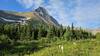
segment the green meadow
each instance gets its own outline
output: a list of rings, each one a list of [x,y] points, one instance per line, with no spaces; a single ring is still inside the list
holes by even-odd
[[[26,54],[25,56],[100,56],[100,41],[96,40],[97,39],[93,39],[91,40],[85,40],[71,41],[62,41],[58,42],[60,41],[53,43],[50,47],[46,47],[42,49],[39,51],[34,52],[30,54]],[[58,46],[60,45],[64,46],[63,47],[63,52],[62,49]]]

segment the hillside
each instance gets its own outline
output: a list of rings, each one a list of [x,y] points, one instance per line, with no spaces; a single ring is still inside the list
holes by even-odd
[[[59,26],[59,23],[51,16],[49,14],[45,8],[41,7],[40,7],[36,9],[31,12],[20,12],[6,11],[0,10],[0,23],[23,23],[23,24],[28,22],[26,21],[31,21],[32,22],[33,20],[33,24],[41,24],[42,23],[48,25]],[[36,22],[38,23],[35,23]]]

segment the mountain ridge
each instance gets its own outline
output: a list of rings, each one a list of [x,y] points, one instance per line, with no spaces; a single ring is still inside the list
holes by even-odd
[[[50,15],[49,14],[45,8],[41,7],[38,8],[30,12],[21,12],[11,11],[13,12],[9,11],[0,10],[0,21],[2,21],[3,20],[6,21],[4,19],[11,20],[15,20],[16,21],[17,20],[21,22],[21,21],[25,20],[25,21],[29,20],[29,21],[33,20],[37,20],[45,23],[48,25],[60,26],[59,25],[59,23]],[[6,23],[7,22],[5,22],[5,23]],[[2,20],[1,20],[1,19],[2,19]]]

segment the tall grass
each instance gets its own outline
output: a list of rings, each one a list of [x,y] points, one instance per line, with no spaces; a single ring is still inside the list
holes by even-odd
[[[100,56],[100,41],[94,40],[81,40],[77,41],[66,41],[68,42],[64,41],[61,41],[60,43],[58,42],[59,43],[58,45],[56,41],[55,45],[52,45],[54,46],[44,48],[39,51],[35,52],[31,54],[30,55],[31,56]],[[59,45],[61,45],[65,48],[64,49],[62,53],[61,48],[59,48]],[[29,55],[25,55],[25,56],[29,56]],[[61,42],[62,42],[63,43],[61,43]]]

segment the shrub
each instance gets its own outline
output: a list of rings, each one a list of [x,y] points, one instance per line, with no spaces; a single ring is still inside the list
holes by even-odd
[[[7,35],[1,35],[0,38],[0,49],[2,49],[6,47],[9,47],[11,43],[11,41]]]
[[[96,35],[96,39],[99,40],[100,40],[100,33],[97,33]]]

